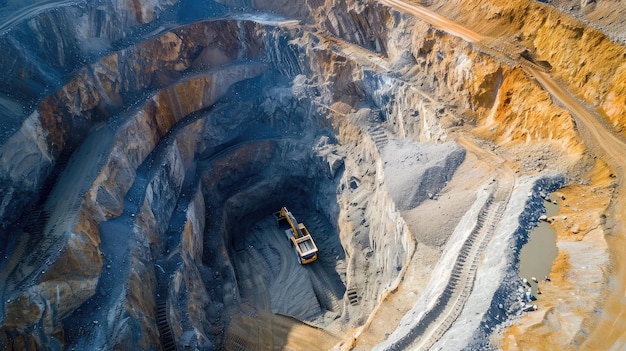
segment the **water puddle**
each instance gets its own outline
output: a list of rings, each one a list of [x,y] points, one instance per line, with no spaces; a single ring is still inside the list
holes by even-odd
[[[521,248],[519,272],[520,277],[527,280],[531,287],[532,294],[537,297],[538,293],[538,284],[532,279],[535,278],[539,281],[543,280],[545,276],[549,276],[554,259],[557,257],[556,234],[547,221],[539,221],[538,226],[533,229],[530,233],[528,242]],[[559,205],[549,201],[544,201],[544,205],[546,209],[546,215],[548,218],[556,215],[558,211]]]

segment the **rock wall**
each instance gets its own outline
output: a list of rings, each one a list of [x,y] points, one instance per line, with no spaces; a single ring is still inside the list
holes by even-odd
[[[42,298],[53,306],[54,314],[49,314],[50,307],[41,306],[30,316],[21,315],[15,323],[8,323],[4,329],[25,332],[40,318],[47,318],[49,326],[36,337],[40,345],[46,344],[47,336],[58,331],[60,320],[94,294],[102,265],[99,246],[100,232],[97,223],[120,216],[128,205],[126,197],[141,165],[174,125],[192,112],[209,106],[225,93],[228,86],[236,81],[258,75],[265,70],[264,65],[233,66],[210,76],[193,77],[159,93],[149,100],[138,112],[131,114],[115,134],[108,140],[97,140],[106,148],[99,152],[102,147],[88,151],[96,155],[76,156],[76,170],[71,167],[61,176],[61,184],[72,181],[86,164],[94,178],[75,179],[78,189],[70,196],[66,193],[62,195],[70,199],[59,200],[53,195],[47,205],[52,213],[51,219],[43,234],[50,238],[39,243],[33,237],[34,255],[47,255],[43,257],[36,257],[39,261],[46,259],[53,275],[33,271],[34,266],[25,272],[23,270],[10,272],[8,279],[16,280],[16,284],[27,284],[22,288],[30,292],[21,299],[10,298],[16,292],[4,291],[9,301],[5,306],[9,319],[11,311],[23,311],[23,306]],[[146,244],[136,250],[137,263],[130,263],[131,267],[146,267],[151,258],[148,243],[153,243],[154,237],[163,234],[169,220],[169,212],[176,203],[179,194],[172,193],[168,201],[162,186],[157,189],[150,183],[146,196],[147,205],[140,207],[152,213],[156,232],[149,235],[138,233],[134,234]],[[54,294],[58,286],[63,286],[76,279],[77,273],[80,278],[75,291],[68,300],[54,299],[47,293]],[[187,168],[191,163],[196,143],[183,147]],[[131,297],[126,298],[141,304],[146,302],[146,297]],[[159,345],[154,339],[155,331],[152,327],[152,341],[141,341],[142,344]],[[111,342],[128,342],[127,336],[111,338]],[[176,182],[184,180],[184,172],[172,177]],[[157,175],[154,177],[163,185],[166,178]],[[69,267],[84,267],[80,274]],[[187,94],[195,89],[204,92],[203,94]],[[129,278],[130,285],[138,283],[137,278]],[[66,190],[60,184],[58,192],[62,193]],[[115,325],[103,329],[110,330],[120,327]],[[140,292],[139,285],[135,290],[128,288],[132,292]],[[73,227],[69,231],[65,232],[67,224]],[[86,143],[83,147],[87,148],[92,144]],[[52,255],[48,252],[59,249]],[[139,321],[144,317],[135,316]],[[54,225],[55,221],[64,225]],[[116,310],[120,311],[122,304]]]
[[[478,47],[443,32],[413,18],[395,12],[387,7],[373,4],[365,7],[358,5],[351,6],[352,16],[337,18],[336,28],[343,27],[343,33],[329,31],[347,42],[361,43],[355,36],[366,38],[376,36],[376,29],[384,23],[387,46],[394,49],[383,55],[389,57],[381,63],[390,70],[388,75],[375,74],[376,70],[365,69],[362,75],[352,79],[356,86],[334,86],[334,91],[343,91],[343,101],[353,104],[347,97],[364,93],[380,106],[385,106],[386,117],[394,123],[394,129],[407,136],[434,133],[433,137],[442,138],[442,133],[422,125],[419,133],[406,133],[418,129],[414,126],[425,120],[438,119],[439,123],[429,123],[428,127],[439,124],[445,127],[454,127],[470,121],[484,127],[485,132],[478,131],[481,135],[504,145],[535,142],[549,142],[556,147],[582,153],[580,140],[574,131],[572,118],[567,111],[555,105],[535,80],[519,68],[509,66]],[[360,46],[373,52],[359,51],[358,55],[373,57],[374,49],[366,43]],[[421,112],[414,106],[423,106],[430,105],[422,118],[414,118]],[[319,16],[324,19],[329,16],[320,11]],[[350,47],[340,41],[335,46]],[[331,54],[326,60],[336,63]],[[348,69],[352,63],[341,64]],[[367,26],[362,25],[370,21],[374,22]],[[323,70],[317,74],[329,74]],[[322,40],[328,38],[322,33]]]
[[[553,6],[561,12],[569,14],[573,17],[579,18],[588,25],[603,32],[613,41],[622,45],[626,43],[625,30],[626,22],[624,22],[624,10],[619,1],[607,0],[580,0],[582,1],[566,0],[568,1],[549,2],[549,5]]]
[[[107,120],[137,99],[145,99],[148,92],[165,88],[186,75],[202,72],[239,60],[259,58],[263,51],[263,34],[257,33],[261,29],[251,22],[241,22],[244,35],[250,37],[245,46],[239,46],[239,25],[238,21],[216,22],[209,21],[184,28],[174,33],[167,33],[128,49],[110,55],[96,63],[81,69],[65,87],[43,100],[36,111],[24,123],[19,131],[8,139],[0,148],[0,160],[3,160],[0,170],[3,198],[1,207],[12,210],[0,213],[0,225],[5,228],[23,213],[18,210],[31,201],[45,200],[45,187],[42,194],[37,194],[54,167],[57,159],[64,151],[67,155],[82,141],[93,126]],[[187,111],[174,111],[184,115],[192,111],[194,107],[189,106]],[[166,103],[167,90],[162,92],[162,103]],[[221,89],[229,86],[219,84],[214,87]],[[15,148],[26,151],[16,154]],[[195,86],[198,90],[201,86],[196,80]],[[183,46],[182,38],[188,38]],[[168,129],[167,124],[160,129]],[[60,169],[66,165],[59,164]],[[224,93],[218,90],[215,94]]]
[[[29,113],[40,99],[65,84],[72,71],[101,56],[123,40],[132,40],[141,33],[142,28],[155,21],[178,1],[162,0],[139,3],[135,1],[118,1],[91,3],[87,2],[56,7],[46,3],[38,6],[28,6],[20,10],[1,27],[3,33],[0,39],[0,44],[5,51],[0,64],[4,73],[2,92],[23,104]]]
[[[623,46],[611,40],[606,34],[575,19],[565,16],[546,5],[532,1],[505,1],[473,2],[457,1],[444,3],[435,1],[429,4],[439,12],[464,24],[479,23],[478,31],[497,38],[506,37],[510,41],[529,48],[541,58],[548,61],[553,67],[552,74],[566,85],[570,91],[587,103],[600,109],[607,120],[619,133],[624,134],[624,114],[626,103],[624,91],[625,72],[623,61],[625,50]],[[603,5],[614,6],[610,1],[600,1]]]

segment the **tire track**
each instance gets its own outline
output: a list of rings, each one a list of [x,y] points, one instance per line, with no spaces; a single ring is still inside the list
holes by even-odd
[[[497,188],[485,204],[479,215],[476,225],[464,243],[454,265],[453,271],[444,289],[433,308],[426,312],[420,320],[412,327],[410,331],[388,348],[388,350],[402,350],[409,349],[426,350],[433,346],[445,333],[459,316],[472,291],[478,267],[488,243],[494,235],[497,225],[501,219],[513,189],[513,182],[506,181],[506,177],[501,177],[504,179],[496,184]]]
[[[336,285],[331,282],[328,274],[322,265],[318,264],[312,265],[308,271],[314,290],[321,307],[327,311],[336,312],[340,312],[343,294],[339,294],[335,291],[338,289],[333,289]]]
[[[325,221],[323,215],[316,213],[311,213],[304,211],[305,215],[301,216],[303,221],[307,226],[311,234],[314,238],[320,249],[318,260],[315,262],[304,266],[308,272],[316,296],[321,307],[326,311],[340,313],[346,288],[337,271],[335,266],[341,245],[332,238],[336,235]]]

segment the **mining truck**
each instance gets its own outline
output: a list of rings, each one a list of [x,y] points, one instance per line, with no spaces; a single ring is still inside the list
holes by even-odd
[[[282,207],[279,211],[275,212],[274,215],[278,222],[279,228],[284,230],[293,247],[294,247],[298,255],[299,260],[301,264],[307,264],[316,260],[318,256],[317,255],[318,249],[306,227],[302,223],[298,223],[293,215],[286,207]]]

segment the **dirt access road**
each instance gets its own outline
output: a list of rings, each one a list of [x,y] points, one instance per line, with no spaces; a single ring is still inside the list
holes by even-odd
[[[614,222],[612,232],[607,238],[613,262],[613,274],[617,279],[613,282],[603,307],[603,311],[598,324],[590,333],[585,346],[590,349],[620,349],[626,347],[626,334],[622,334],[626,327],[626,293],[626,224],[623,219],[626,218],[626,201],[615,196],[611,216]],[[576,99],[547,73],[539,71],[520,58],[518,62],[524,66],[527,70],[555,99],[559,101],[571,112],[580,128],[580,133],[587,147],[623,175],[626,170],[626,160],[623,156],[626,152],[626,143],[607,127],[602,117],[582,104]],[[439,29],[473,43],[478,42],[486,38],[480,34],[421,6],[398,0],[380,0],[380,2],[403,12],[409,13],[429,23]],[[621,176],[619,182],[618,193],[626,193],[626,184]],[[513,53],[502,53],[508,57],[515,57]]]
[[[435,27],[455,36],[459,37],[468,42],[478,42],[485,37],[457,23],[426,8],[419,5],[415,5],[404,1],[394,0],[379,0],[379,2],[403,12],[411,14],[429,23]]]

